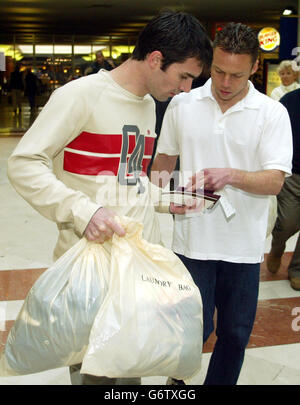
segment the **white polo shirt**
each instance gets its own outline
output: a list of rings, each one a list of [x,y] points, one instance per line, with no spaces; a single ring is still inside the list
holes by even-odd
[[[211,91],[211,78],[203,87],[194,89],[189,93],[183,93],[173,98],[165,114],[157,149],[158,153],[170,155],[180,155],[180,173],[183,185],[187,182],[190,175],[205,168],[224,168],[229,167],[249,171],[277,169],[291,175],[292,149],[292,137],[290,121],[287,111],[282,104],[258,92],[249,80],[249,91],[245,97],[223,114]],[[235,209],[235,214],[227,219],[219,202],[211,211],[207,211],[202,215],[191,217],[177,215],[175,219],[173,243],[173,251],[194,259],[211,260],[220,260],[245,263],[257,263],[263,261],[268,215],[269,197],[245,192],[231,186],[227,186],[218,194],[223,194]]]

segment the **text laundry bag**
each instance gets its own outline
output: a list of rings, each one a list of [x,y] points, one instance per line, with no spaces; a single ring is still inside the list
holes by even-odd
[[[10,332],[0,362],[0,375],[5,376],[30,374],[81,362],[89,340],[89,334],[96,315],[107,291],[109,279],[110,253],[108,244],[101,245],[97,243],[88,242],[84,237],[63,255],[47,270],[39,277],[29,292]]]
[[[121,223],[127,231],[125,237],[118,237],[115,233],[112,239],[110,282],[108,292],[94,322],[90,335],[89,344],[83,359],[81,373],[111,377],[169,376],[179,379],[191,377],[199,371],[201,364],[202,341],[203,337],[202,302],[199,290],[184,265],[173,252],[159,245],[150,243],[142,238],[142,224],[122,216]]]

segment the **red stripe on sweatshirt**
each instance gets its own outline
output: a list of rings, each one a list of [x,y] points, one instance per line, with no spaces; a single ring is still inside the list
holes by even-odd
[[[64,154],[64,170],[73,173],[84,175],[92,175],[105,174],[102,172],[106,171],[108,175],[112,175],[116,176],[118,172],[120,157],[101,157],[81,155],[76,153],[65,151]]]
[[[96,153],[100,153],[113,154],[120,153],[122,146],[122,134],[99,134],[86,132],[82,132],[81,134],[77,136],[74,140],[67,145],[67,147],[80,151],[84,151]]]
[[[66,146],[69,148],[74,149],[80,151],[85,151],[95,153],[116,154],[121,153],[123,139],[122,134],[103,134],[91,133],[84,131]],[[145,155],[152,155],[153,150],[154,146],[155,138],[149,137],[145,137]],[[136,142],[135,135],[129,135],[129,143],[128,152],[129,154],[133,152]]]
[[[99,175],[106,175],[117,176],[119,169],[120,157],[102,157],[81,155],[81,154],[64,151],[64,170],[73,173],[83,175],[90,175],[94,176]],[[141,176],[145,176],[151,159],[149,158],[144,158],[142,162],[142,171]]]

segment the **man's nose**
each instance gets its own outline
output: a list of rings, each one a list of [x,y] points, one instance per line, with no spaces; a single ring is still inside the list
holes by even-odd
[[[229,87],[230,85],[231,79],[229,74],[227,75],[226,73],[223,77],[223,83],[222,83],[224,87]]]
[[[184,80],[181,84],[179,88],[181,92],[189,92],[191,90],[192,86],[193,79],[191,78]]]

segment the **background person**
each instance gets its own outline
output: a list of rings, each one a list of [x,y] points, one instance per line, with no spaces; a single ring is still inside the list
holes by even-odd
[[[190,91],[193,79],[200,75],[204,66],[210,64],[212,51],[210,41],[199,21],[189,14],[166,12],[151,21],[141,32],[131,58],[110,72],[103,70],[70,82],[54,91],[49,100],[31,127],[22,138],[8,161],[8,176],[13,186],[36,210],[49,219],[57,223],[59,235],[54,254],[55,260],[84,236],[89,240],[101,243],[111,238],[114,232],[123,237],[125,230],[115,221],[115,216],[128,216],[142,223],[144,227],[143,238],[154,243],[160,243],[160,231],[150,191],[152,187],[146,174],[155,138],[155,104],[153,98],[163,101],[176,94]],[[79,374],[81,365],[71,366],[71,380],[73,384],[138,384],[140,379],[112,379]],[[130,166],[132,162],[133,169],[127,177]]]
[[[27,96],[29,103],[31,111],[34,111],[36,108],[36,97],[38,93],[39,89],[39,82],[37,76],[31,71],[31,67],[26,70],[25,80],[24,78],[25,86],[25,95]]]
[[[18,62],[15,67],[15,69],[11,74],[9,82],[9,91],[11,91],[12,102],[14,113],[20,113],[22,110],[22,100],[24,89],[24,79],[23,74],[21,71],[21,66]]]
[[[272,234],[271,250],[267,258],[267,268],[272,273],[277,273],[281,263],[281,258],[285,250],[286,241],[300,230],[300,113],[300,88],[285,95],[280,101],[287,109],[290,117],[292,127],[293,143],[292,176],[286,178],[283,187],[277,197],[277,219]],[[288,268],[288,275],[292,289],[300,291],[300,237],[299,235],[292,258]]]
[[[292,62],[294,61],[287,60],[283,60],[279,65],[277,69],[277,71],[280,77],[281,81],[281,85],[275,88],[271,93],[270,97],[276,100],[280,100],[283,96],[289,92],[297,89],[300,88],[300,85],[297,80],[298,80],[298,72],[294,71],[292,67]]]
[[[97,51],[96,54],[96,59],[89,67],[85,69],[84,74],[85,75],[94,74],[92,73],[97,73],[100,69],[104,69],[109,71],[113,69],[115,67],[107,60],[106,60],[102,52],[103,51]]]
[[[219,193],[231,203],[236,212],[219,202],[212,211],[193,216],[175,215],[173,248],[190,272],[201,293],[203,303],[204,343],[214,329],[214,314],[217,309],[216,341],[204,383],[206,385],[234,385],[238,379],[255,318],[258,296],[260,264],[263,260],[269,208],[269,195],[279,193],[286,173],[291,173],[292,140],[290,122],[286,109],[282,105],[256,90],[248,78],[256,71],[259,46],[256,33],[245,25],[231,23],[217,33],[214,41],[211,77],[203,87],[193,89],[189,94],[181,94],[173,98],[166,111],[157,148],[158,154],[152,166],[151,177],[154,173],[164,171],[172,173],[179,155],[182,184],[191,189],[203,188]]]

